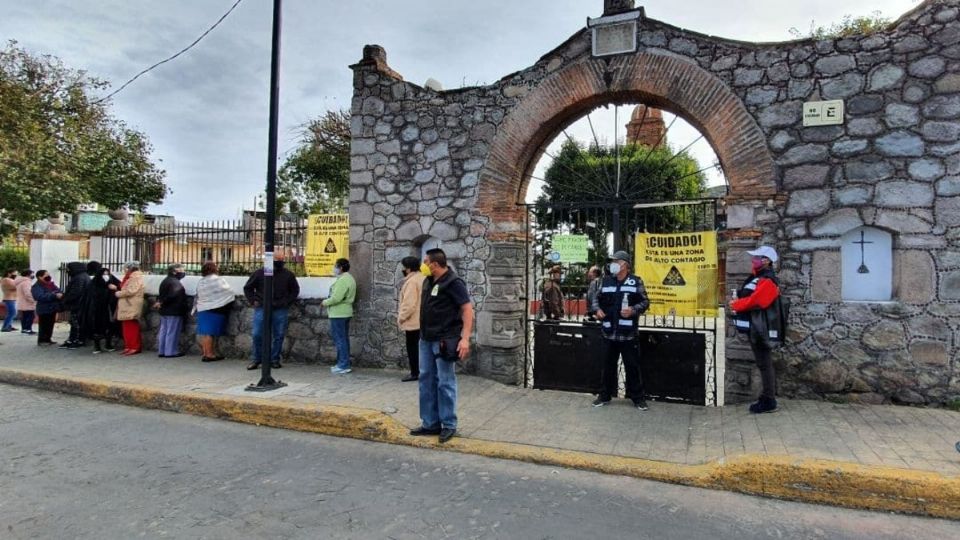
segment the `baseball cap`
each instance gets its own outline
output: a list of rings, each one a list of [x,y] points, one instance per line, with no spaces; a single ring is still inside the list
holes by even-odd
[[[747,252],[752,256],[765,257],[769,259],[773,262],[777,262],[778,258],[778,255],[775,249],[769,246],[760,246],[755,250]]]
[[[618,250],[612,254],[609,258],[609,260],[618,260],[631,261],[630,256],[627,252],[622,250]]]

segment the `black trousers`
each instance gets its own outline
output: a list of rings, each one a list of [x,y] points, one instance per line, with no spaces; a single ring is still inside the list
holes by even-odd
[[[751,347],[758,367],[760,371],[762,387],[761,391],[760,398],[775,399],[776,391],[776,387],[775,372],[771,356],[771,349],[763,344],[756,344],[751,341]]]
[[[410,370],[411,377],[419,377],[419,347],[420,331],[418,330],[405,331],[406,348]]]
[[[51,342],[52,334],[57,314],[55,313],[51,313],[47,314],[38,314],[38,344],[47,343]]]
[[[644,391],[639,368],[640,363],[638,344],[636,339],[629,341],[619,341],[603,339],[603,360],[601,373],[603,388],[599,397],[604,401],[609,400],[618,395],[618,359],[622,357],[623,361],[625,377],[625,397],[635,401],[644,398]]]
[[[85,336],[82,335],[79,317],[79,312],[71,311],[69,322],[70,328],[68,341],[75,343],[85,343]]]

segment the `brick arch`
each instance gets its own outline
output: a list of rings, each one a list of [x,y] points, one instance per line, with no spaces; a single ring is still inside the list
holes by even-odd
[[[722,80],[688,60],[660,54],[639,53],[608,61],[591,59],[573,64],[548,77],[530,92],[507,114],[494,139],[481,177],[480,206],[499,218],[513,220],[519,214],[515,204],[522,199],[533,168],[550,140],[565,127],[597,106],[610,103],[641,102],[679,115],[702,132],[715,150],[734,196],[765,197],[778,193],[776,166],[766,144],[766,137],[741,101]]]

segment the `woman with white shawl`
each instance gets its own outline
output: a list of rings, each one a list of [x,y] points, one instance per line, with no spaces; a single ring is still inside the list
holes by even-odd
[[[217,338],[225,333],[227,318],[232,308],[236,295],[226,280],[218,275],[218,266],[213,262],[205,262],[201,269],[201,278],[197,286],[194,308],[197,318],[197,332],[201,349],[203,362],[222,361],[225,357],[217,352]]]

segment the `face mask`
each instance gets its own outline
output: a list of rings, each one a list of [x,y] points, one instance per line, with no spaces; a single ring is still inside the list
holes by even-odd
[[[102,277],[103,281],[109,281],[110,277],[110,275],[108,274],[103,274]]]
[[[48,275],[49,276],[44,276],[43,280],[47,282],[48,282],[52,281],[52,277]]]
[[[187,275],[183,272],[177,272],[176,274],[175,272],[175,277],[178,279],[182,279]]]
[[[760,257],[753,257],[751,260],[751,265],[754,272],[758,271],[763,267],[764,263],[762,258]]]
[[[281,270],[283,269],[285,265],[285,261],[275,261],[274,264],[275,268],[279,270]]]
[[[341,274],[341,270],[340,268],[335,266],[333,269],[333,273],[335,276],[339,276]]]
[[[420,271],[424,276],[429,277],[433,274],[432,273],[428,264],[424,263],[422,263],[420,267]]]
[[[610,263],[609,266],[610,274],[615,275],[619,273],[621,269],[621,265],[618,263]]]

